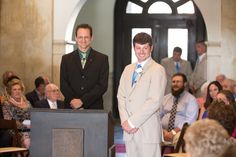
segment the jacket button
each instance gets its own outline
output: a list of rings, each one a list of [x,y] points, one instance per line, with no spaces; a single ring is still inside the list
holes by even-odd
[[[84,87],[81,87],[81,90],[84,90]]]

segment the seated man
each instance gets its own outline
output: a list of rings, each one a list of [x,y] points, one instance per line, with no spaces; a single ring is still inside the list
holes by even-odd
[[[35,89],[32,91],[26,94],[26,96],[27,100],[31,103],[32,107],[35,107],[35,104],[36,102],[45,98],[45,92],[44,94],[45,88],[45,81],[42,76],[40,76],[36,78],[34,84],[35,82]]]
[[[41,100],[35,103],[35,107],[38,108],[43,108],[58,109],[58,108],[60,109],[64,108],[64,104],[63,101],[59,100],[60,98],[60,93],[59,88],[54,84],[50,83],[46,86],[45,91],[45,93],[46,99]]]
[[[177,132],[181,131],[183,124],[187,122],[189,124],[190,124],[197,120],[199,109],[199,107],[196,101],[195,97],[185,90],[186,82],[187,84],[187,79],[185,75],[181,73],[177,73],[172,76],[172,83],[171,88],[172,92],[168,94],[164,97],[163,104],[160,109],[160,113],[161,121],[163,129],[164,140],[167,141],[174,142],[173,139]]]

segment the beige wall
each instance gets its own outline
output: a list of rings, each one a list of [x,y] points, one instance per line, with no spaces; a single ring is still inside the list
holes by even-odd
[[[1,0],[0,21],[0,51],[0,74],[7,70],[11,70],[17,73],[24,82],[27,90],[34,88],[34,80],[38,75],[45,74],[52,78],[52,0],[10,0]]]

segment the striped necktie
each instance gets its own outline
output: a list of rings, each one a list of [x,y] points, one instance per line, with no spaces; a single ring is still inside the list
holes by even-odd
[[[137,79],[136,81],[138,74],[137,70],[136,72],[137,69],[143,67],[139,64],[138,64],[132,76],[132,86],[136,83]]]

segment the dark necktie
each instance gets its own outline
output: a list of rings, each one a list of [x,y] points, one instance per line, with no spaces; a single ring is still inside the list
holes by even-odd
[[[179,73],[180,69],[179,61],[178,63],[177,61],[175,66],[176,68],[176,72]]]
[[[170,130],[174,129],[175,120],[177,109],[178,99],[177,97],[174,101],[170,114],[170,116],[168,126],[168,131],[172,131]]]
[[[137,73],[136,69],[143,67],[139,64],[138,64],[134,72],[132,78],[132,86],[133,86],[135,82],[136,84],[137,75],[138,77],[138,71]]]

